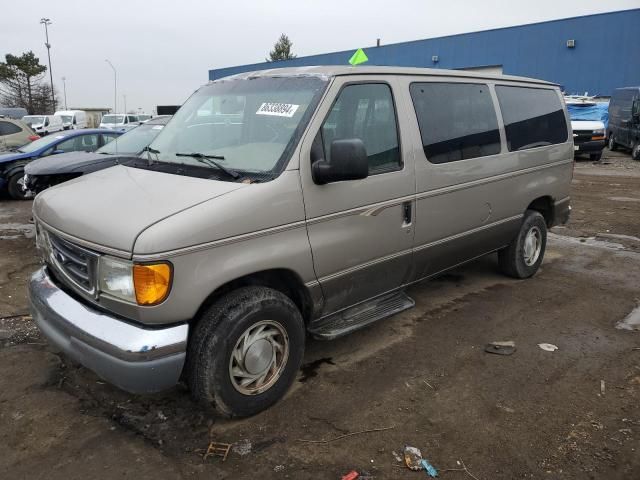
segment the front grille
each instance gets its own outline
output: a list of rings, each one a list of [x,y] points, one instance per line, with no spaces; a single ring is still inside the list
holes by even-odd
[[[49,248],[49,260],[55,270],[62,274],[63,278],[68,280],[87,293],[91,294],[95,293],[94,275],[97,258],[97,254],[76,245],[49,232],[47,233]]]
[[[587,141],[591,141],[591,139],[593,135],[593,131],[591,130],[574,130],[573,133],[573,137],[574,143],[582,143]]]

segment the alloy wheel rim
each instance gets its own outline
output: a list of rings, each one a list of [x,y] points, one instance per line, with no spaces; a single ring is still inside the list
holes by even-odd
[[[527,233],[524,240],[524,261],[527,266],[532,266],[538,261],[542,247],[542,234],[540,230],[537,226],[533,226]]]
[[[232,350],[229,365],[229,372],[231,383],[238,392],[247,395],[256,395],[264,392],[273,386],[281,376],[287,363],[289,352],[289,340],[285,329],[279,322],[271,320],[264,320],[251,325],[240,337]]]

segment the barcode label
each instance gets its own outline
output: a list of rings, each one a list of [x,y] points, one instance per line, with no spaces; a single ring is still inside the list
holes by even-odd
[[[267,103],[263,103],[259,108],[256,113],[258,115],[266,115],[288,117],[292,117],[298,109],[299,105],[280,103],[274,103],[271,102]]]

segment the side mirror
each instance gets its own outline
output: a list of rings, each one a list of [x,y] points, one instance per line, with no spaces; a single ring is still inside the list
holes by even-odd
[[[319,160],[312,164],[312,176],[315,183],[320,184],[342,181],[363,179],[368,176],[368,160],[365,146],[361,139],[355,138],[350,139],[345,139],[335,140],[331,143],[330,150],[330,161],[324,160]]]
[[[53,151],[52,154],[60,154],[65,153],[64,150],[57,149]]]

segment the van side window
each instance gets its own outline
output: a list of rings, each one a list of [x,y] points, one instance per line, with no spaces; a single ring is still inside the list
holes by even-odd
[[[505,86],[495,86],[505,126],[507,144],[509,151],[516,151],[543,146],[567,142],[568,133],[565,114],[556,90],[523,87]]]
[[[409,87],[420,130],[425,155],[431,163],[439,164],[496,154],[500,153],[500,136],[496,114],[488,86],[484,84],[440,83],[414,83]]]
[[[339,139],[359,138],[363,141],[368,157],[370,174],[381,173],[400,169],[402,164],[400,154],[395,108],[390,86],[380,83],[347,85],[341,92],[324,122],[321,130],[325,159],[330,161],[330,148],[333,141]]]

